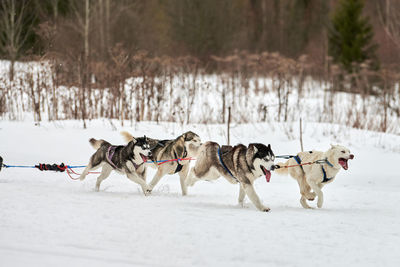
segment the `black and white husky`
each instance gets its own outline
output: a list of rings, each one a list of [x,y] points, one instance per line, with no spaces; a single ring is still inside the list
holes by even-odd
[[[188,131],[179,136],[175,139],[169,140],[161,140],[149,138],[147,139],[151,147],[152,158],[157,161],[171,160],[171,159],[196,157],[201,141],[200,137],[195,133]],[[185,185],[185,181],[190,167],[190,160],[176,161],[177,160],[159,164],[148,164],[149,167],[153,167],[157,169],[157,171],[149,185],[149,189],[151,190],[155,187],[162,177],[168,174],[179,174],[181,186],[183,196],[187,194],[187,190]],[[121,132],[125,140],[128,142],[134,138],[129,132]],[[143,174],[143,179],[147,179],[145,177],[146,169]]]
[[[126,146],[114,146],[104,140],[97,140],[93,138],[89,139],[90,144],[97,150],[91,157],[89,163],[80,176],[80,180],[84,180],[89,171],[102,167],[101,175],[97,179],[95,190],[99,191],[101,182],[107,178],[113,170],[126,175],[131,180],[141,186],[144,193],[146,195],[151,191],[142,176],[142,172],[145,172],[146,167],[144,165],[147,160],[151,155],[150,146],[146,137],[139,138],[133,138]]]
[[[253,181],[264,174],[268,182],[271,176],[270,171],[274,169],[274,161],[275,157],[270,145],[266,146],[262,144],[255,143],[251,144],[247,147],[241,144],[234,146],[224,146],[220,147],[216,142],[206,142],[200,147],[195,166],[190,171],[186,181],[186,186],[192,186],[199,180],[214,180],[222,176],[228,180],[232,184],[240,183],[240,189],[238,201],[242,207],[246,194],[258,210],[266,212],[271,210],[262,204],[253,187]]]

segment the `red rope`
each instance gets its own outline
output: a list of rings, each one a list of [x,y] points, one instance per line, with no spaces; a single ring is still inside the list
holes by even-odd
[[[65,165],[63,168],[58,165],[59,168],[62,169],[66,170],[67,173],[70,179],[74,180],[78,180],[79,178],[80,177],[74,178],[72,175],[72,174],[81,176],[80,175],[82,174],[75,172],[71,167],[70,169],[68,165]],[[172,159],[164,161],[160,163],[158,163],[158,165],[165,164],[163,163],[174,161],[190,160],[194,160],[196,159],[189,157],[191,158],[184,158]],[[99,174],[102,172],[88,172],[88,174]]]
[[[73,180],[78,180],[79,178],[80,177],[74,178],[71,174],[79,175],[79,176],[82,174],[75,172],[73,169],[69,168],[66,164],[65,169],[69,177]],[[102,172],[100,172],[90,172],[87,174],[98,174]]]
[[[196,159],[189,157],[191,158],[180,158],[167,160],[160,163],[157,164],[160,165],[161,165],[167,162],[175,161],[190,160],[194,160]]]
[[[295,164],[296,165],[281,166],[283,168],[287,168],[299,166],[306,165],[310,165],[316,163],[314,162],[307,162],[309,163]]]

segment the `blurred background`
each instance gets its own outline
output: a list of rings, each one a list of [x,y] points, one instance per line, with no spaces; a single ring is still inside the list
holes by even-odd
[[[169,0],[0,0],[0,55],[3,60],[0,81],[0,114],[7,114],[10,119],[18,119],[26,111],[35,113],[35,120],[41,120],[45,112],[47,119],[88,119],[102,117],[119,119],[194,122],[225,122],[228,106],[240,116],[234,118],[239,122],[275,120],[280,121],[297,120],[299,111],[316,115],[309,120],[323,122],[342,122],[354,127],[399,133],[398,124],[400,115],[399,98],[400,1],[391,0]],[[302,99],[321,98],[321,107],[307,111],[301,107]],[[332,110],[336,102],[344,104],[339,95],[344,92],[349,94],[346,98],[348,105],[339,111]],[[248,117],[246,111],[249,104],[254,105],[255,113]],[[36,62],[39,64],[19,66],[14,62]],[[241,96],[247,96],[250,101],[237,105]],[[201,95],[208,95],[211,99],[202,100]],[[377,117],[369,117],[369,113],[377,113]],[[318,96],[311,94],[322,91]],[[13,95],[9,89],[16,89]],[[201,103],[202,108],[194,108]],[[165,110],[156,109],[163,106]]]

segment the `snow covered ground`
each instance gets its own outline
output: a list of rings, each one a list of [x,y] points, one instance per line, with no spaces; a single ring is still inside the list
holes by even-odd
[[[400,136],[350,129],[343,126],[322,124],[306,124],[304,135],[305,149],[327,150],[330,143],[339,143],[348,146],[356,158],[349,163],[349,171],[341,170],[335,181],[324,188],[325,200],[323,209],[304,210],[300,204],[297,183],[290,177],[273,175],[268,185],[263,178],[257,180],[255,188],[263,202],[272,209],[269,213],[258,212],[247,199],[247,209],[236,206],[239,188],[221,179],[213,183],[200,181],[189,192],[189,196],[181,197],[178,175],[167,176],[162,179],[151,196],[146,197],[139,191],[139,187],[121,175],[113,174],[103,182],[101,192],[93,192],[96,175],[88,176],[84,182],[70,180],[65,173],[41,172],[34,169],[4,168],[0,173],[0,266],[400,266],[400,178],[397,166],[400,162]],[[131,127],[117,127],[117,131],[113,130],[108,121],[91,121],[87,130],[80,129],[81,123],[69,121],[41,124],[40,128],[29,121],[21,122],[0,121],[0,152],[5,164],[32,165],[39,163],[66,163],[70,165],[85,165],[93,151],[88,142],[89,137],[104,138],[115,144],[124,143],[118,132],[123,129],[138,135],[144,134],[157,138],[172,138],[187,130],[198,132],[203,141],[212,140],[225,143],[225,125],[189,125],[182,127],[176,124],[144,122]],[[270,143],[276,154],[293,154],[299,151],[296,125],[275,124],[234,125],[231,135],[233,144],[255,142]],[[151,170],[148,181],[155,172]]]

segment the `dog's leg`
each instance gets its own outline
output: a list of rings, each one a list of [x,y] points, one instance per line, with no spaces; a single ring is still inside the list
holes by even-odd
[[[150,195],[148,194],[152,191],[151,190],[149,187],[142,178],[141,178],[135,173],[127,173],[127,177],[132,181],[140,185],[142,189],[145,196]]]
[[[89,163],[83,171],[79,177],[80,180],[83,181],[85,179],[92,167],[91,164],[91,162],[89,162]]]
[[[239,188],[240,188],[238,202],[241,207],[244,207],[244,199],[246,195],[246,193],[242,185],[240,183]]]
[[[140,176],[146,183],[147,175],[147,169],[146,167]]]
[[[95,170],[99,168],[100,166],[101,168],[101,164],[95,165],[97,166],[92,166],[92,161],[90,161],[88,165],[86,167],[82,173],[79,177],[79,178],[81,181],[84,180],[91,170]]]
[[[152,191],[159,181],[163,176],[163,168],[161,167],[160,166],[157,170],[156,174],[155,175],[149,185],[149,190],[151,191],[148,193],[152,193],[151,192]]]
[[[195,173],[195,169],[193,166],[190,171],[186,178],[186,183],[185,181],[186,187],[191,186],[193,186],[198,180],[199,182],[199,180],[196,175]]]
[[[86,177],[90,171],[90,169],[91,171],[93,167],[92,166],[92,161],[89,162],[89,163],[83,171],[81,175],[80,174],[79,178],[82,182]]]
[[[187,177],[190,165],[189,164],[185,164],[182,169],[179,173],[180,178],[180,182],[182,193],[183,196],[187,195],[187,191],[186,178]]]
[[[308,209],[312,208],[307,204],[307,200],[304,195],[301,195],[300,202],[303,208]]]
[[[299,185],[301,196],[300,202],[303,207],[304,208],[308,209],[311,208],[307,203],[307,195],[308,193],[311,194],[309,191],[312,189],[310,187],[305,180],[304,176],[299,179],[296,179]]]
[[[314,194],[316,193],[311,192],[311,188],[309,184],[307,182],[304,175],[299,179],[296,179],[299,185],[301,195],[305,197],[308,200],[313,201],[316,195]]]
[[[304,194],[305,192],[304,196],[305,196],[307,200],[312,201],[315,199],[316,195],[316,193],[315,192],[311,192],[311,188],[308,183],[307,183],[304,178],[303,182],[304,188]]]
[[[112,168],[112,167],[107,164],[105,164],[102,169],[100,176],[98,177],[96,182],[95,191],[97,191],[98,193],[100,186],[101,182],[107,178],[109,178],[108,177],[113,169]]]
[[[317,205],[318,208],[322,208],[323,202],[323,193],[320,187],[313,181],[308,181],[308,182],[312,189],[316,194],[318,198]]]
[[[251,184],[244,184],[244,190],[246,194],[252,202],[260,211],[267,212],[271,209],[270,208],[263,205],[260,200],[254,189],[253,185]]]

